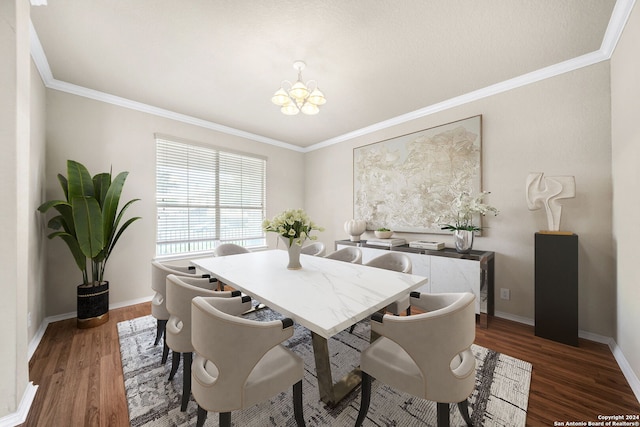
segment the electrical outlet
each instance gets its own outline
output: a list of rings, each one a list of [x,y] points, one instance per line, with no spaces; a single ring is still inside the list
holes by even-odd
[[[510,290],[507,288],[500,288],[500,298],[504,300],[510,300]]]

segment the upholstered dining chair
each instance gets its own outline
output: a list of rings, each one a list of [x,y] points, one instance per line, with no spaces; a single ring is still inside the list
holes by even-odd
[[[214,256],[225,256],[249,253],[250,251],[246,248],[242,246],[232,243],[225,243],[218,246],[214,249]],[[219,282],[219,290],[224,290],[224,283]]]
[[[389,252],[373,259],[364,265],[410,274],[412,273],[412,264],[410,258],[406,255],[399,252]],[[399,315],[401,311],[405,311],[407,315],[411,315],[410,306],[410,299],[408,294],[400,299],[390,304],[386,309],[395,315]]]
[[[238,299],[207,298],[197,297],[192,300],[192,340],[196,353],[193,365],[192,375],[193,379],[192,390],[194,398],[198,404],[197,427],[203,426],[207,416],[207,411],[218,412],[220,427],[231,425],[231,412],[249,407],[277,395],[293,385],[294,418],[298,426],[305,426],[303,414],[302,389],[302,381],[304,373],[304,360],[280,344],[293,335],[293,321],[287,318],[280,320],[262,322],[234,316],[238,309]]]
[[[410,258],[406,255],[399,252],[389,252],[373,259],[364,265],[394,271],[411,274],[412,270],[412,264]],[[398,300],[390,304],[386,308],[386,310],[396,315],[400,315],[400,311],[405,311],[407,316],[411,314],[410,303],[410,299],[409,295],[405,295]],[[350,333],[352,333],[355,327],[355,325],[350,326]]]
[[[362,251],[357,247],[351,247],[349,246],[335,251],[330,254],[325,256],[325,258],[337,260],[357,264],[361,264],[362,260]]]
[[[411,292],[411,303],[425,311],[421,314],[399,317],[375,313],[371,318],[371,329],[381,336],[362,352],[360,365],[362,373],[361,405],[355,427],[361,426],[367,414],[371,395],[371,380],[375,378],[393,388],[420,398],[437,402],[437,427],[449,426],[449,403],[456,403],[467,425],[472,426],[468,410],[468,398],[474,390],[476,363],[471,347],[475,338],[475,295],[470,293],[425,294]]]
[[[152,281],[151,285],[152,289],[155,293],[152,300],[151,307],[152,316],[157,319],[156,335],[154,345],[158,344],[161,338],[164,338],[166,325],[170,315],[166,307],[166,278],[170,273],[179,276],[210,278],[209,274],[202,274],[197,271],[195,266],[183,266],[173,265],[152,261]],[[162,363],[165,364],[168,357],[168,349],[165,339],[163,339],[163,348]]]
[[[218,246],[214,249],[214,256],[223,256],[240,254],[245,253],[251,252],[246,248],[242,246],[236,244],[230,243],[225,243]]]
[[[191,340],[191,300],[198,296],[203,296],[219,298],[227,298],[241,296],[240,291],[214,291],[214,285],[207,279],[198,279],[168,275],[167,280],[167,308],[170,314],[166,329],[166,338],[167,344],[172,351],[172,365],[169,380],[173,379],[179,366],[181,357],[183,366],[183,387],[181,403],[181,411],[186,411],[191,392],[191,371],[193,347]],[[250,298],[245,296],[238,305],[239,311],[235,314],[240,314],[251,307]]]
[[[325,247],[324,243],[320,242],[315,242],[308,245],[302,247],[301,252],[303,254],[305,254],[315,256],[324,256],[325,251]]]

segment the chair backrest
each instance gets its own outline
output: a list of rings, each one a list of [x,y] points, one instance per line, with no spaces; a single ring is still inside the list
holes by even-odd
[[[215,248],[214,252],[214,256],[225,256],[247,253],[251,252],[246,248],[237,244],[229,243],[224,243]]]
[[[306,246],[302,246],[301,253],[304,254],[316,256],[323,256],[325,251],[325,247],[324,243],[320,242],[315,242]]]
[[[241,409],[247,398],[243,392],[247,379],[255,366],[269,350],[293,335],[293,322],[286,324],[281,320],[263,322],[251,320],[229,314],[234,299],[212,298],[203,298],[197,297],[192,300],[192,340],[194,348],[198,355],[215,365],[214,376],[209,384],[199,384],[208,386],[207,399],[216,407],[207,409],[219,412],[226,412]],[[195,369],[204,369],[202,358],[197,358]]]
[[[185,276],[196,277],[196,269],[192,266],[180,266],[161,263],[156,261],[152,261],[152,278],[151,287],[156,293],[153,298],[152,303],[152,314],[156,319],[167,320],[169,317],[169,313],[166,308],[166,277],[170,274],[181,276]]]
[[[170,273],[178,276],[187,276],[196,277],[196,270],[195,266],[183,266],[173,265],[152,261],[152,289],[157,292],[161,292],[164,296],[166,287],[166,278]]]
[[[412,270],[412,264],[410,258],[406,255],[399,252],[389,252],[373,259],[364,265],[378,268],[411,274]]]
[[[356,264],[360,264],[362,260],[362,251],[357,247],[349,246],[338,250],[326,256],[325,258],[337,260]]]
[[[458,402],[466,399],[473,389],[475,382],[475,358],[470,349],[475,339],[475,295],[470,293],[423,294],[414,291],[411,300],[411,304],[429,312],[410,316],[384,316],[382,324],[372,321],[372,329],[383,334],[403,348],[419,368],[424,382],[424,395],[419,397],[440,402]]]
[[[214,284],[209,282],[209,279],[197,278],[191,278],[169,274],[166,279],[166,304],[170,317],[168,322],[166,331],[167,335],[166,338],[168,346],[173,350],[179,352],[192,352],[193,350],[191,343],[191,300],[198,296],[205,296],[209,297],[218,296],[231,296],[231,292],[215,292],[212,288]]]

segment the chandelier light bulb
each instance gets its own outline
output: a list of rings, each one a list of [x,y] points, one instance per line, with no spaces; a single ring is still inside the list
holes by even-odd
[[[309,93],[309,92],[306,86],[303,82],[299,81],[297,81],[292,87],[290,91],[289,90],[289,95],[293,98],[297,100],[303,100],[303,101],[308,97]]]
[[[272,98],[272,102],[278,106],[282,106],[290,102],[290,98],[285,90],[281,88],[276,92]]]
[[[327,103],[323,93],[318,89],[317,82],[312,80],[305,83],[302,78],[302,71],[305,67],[305,63],[301,61],[296,61],[293,66],[298,71],[298,77],[296,82],[283,81],[280,88],[274,94],[271,99],[274,104],[281,107],[281,112],[286,115],[296,115],[300,112],[306,115],[316,115],[319,111],[319,106]]]

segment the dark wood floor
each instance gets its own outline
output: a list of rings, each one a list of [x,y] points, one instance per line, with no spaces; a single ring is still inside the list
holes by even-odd
[[[23,426],[128,426],[128,412],[124,388],[116,322],[150,314],[150,304],[146,303],[110,311],[110,322],[92,329],[80,330],[75,327],[75,319],[50,324],[30,363],[30,379],[39,387],[27,420]],[[489,329],[477,329],[476,343],[503,353],[533,363],[533,368],[528,409],[527,426],[553,426],[555,421],[598,421],[598,415],[623,415],[640,414],[640,406],[607,346],[581,339],[579,349],[533,336],[533,327],[501,319],[495,318],[490,320]]]

